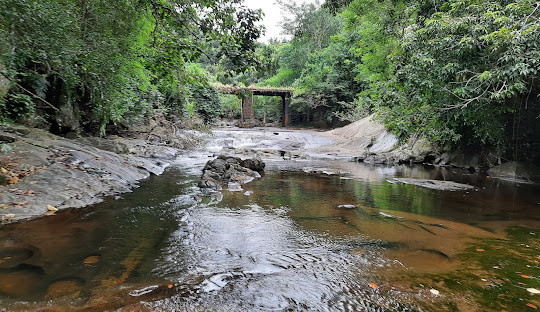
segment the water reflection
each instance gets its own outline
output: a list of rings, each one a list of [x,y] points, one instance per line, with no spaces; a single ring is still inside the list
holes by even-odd
[[[122,308],[126,311],[182,310],[205,311],[272,311],[279,310],[310,311],[391,311],[447,309],[478,310],[477,302],[484,302],[483,284],[477,285],[491,266],[507,267],[499,280],[512,280],[515,271],[525,271],[532,276],[539,276],[537,257],[540,250],[537,238],[527,233],[539,228],[537,185],[519,186],[448,169],[427,170],[421,167],[372,167],[361,164],[337,162],[270,162],[265,177],[243,186],[244,191],[204,194],[194,187],[202,161],[193,157],[168,171],[141,184],[141,188],[116,200],[112,199],[88,209],[68,211],[30,222],[3,227],[0,231],[0,305],[13,310],[110,310]],[[386,182],[393,177],[406,177],[448,179],[475,185],[478,190],[470,192],[445,192]],[[517,304],[517,281],[500,303],[509,311],[522,311],[523,305]],[[301,168],[323,166],[348,174],[335,175],[303,173]],[[505,230],[516,225],[530,229],[520,235],[507,236]],[[438,288],[448,296],[433,296],[430,288]],[[492,258],[478,258],[476,249],[481,249]],[[522,242],[534,247],[513,249]],[[539,287],[532,278],[526,287]],[[486,263],[481,272],[474,268]],[[470,290],[472,299],[463,299]]]

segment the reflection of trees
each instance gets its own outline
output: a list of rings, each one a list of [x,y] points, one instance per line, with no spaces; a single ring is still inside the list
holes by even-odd
[[[386,183],[379,185],[374,185],[357,183],[355,187],[355,194],[365,205],[382,209],[403,211],[426,215],[433,215],[433,209],[436,205],[436,193],[430,190],[424,189],[409,185]]]

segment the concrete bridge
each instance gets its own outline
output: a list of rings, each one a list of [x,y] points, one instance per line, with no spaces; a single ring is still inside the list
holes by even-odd
[[[253,127],[255,124],[255,118],[253,106],[253,96],[278,96],[282,98],[282,126],[287,127],[289,120],[289,113],[290,101],[294,90],[291,88],[271,88],[251,86],[247,87],[223,85],[217,85],[218,90],[224,94],[232,94],[239,95],[242,100],[242,127]]]

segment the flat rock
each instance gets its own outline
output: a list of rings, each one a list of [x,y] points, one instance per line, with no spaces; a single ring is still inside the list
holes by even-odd
[[[338,170],[327,168],[320,168],[308,167],[304,167],[303,170],[305,173],[316,174],[334,175],[338,175],[349,174],[352,172]]]
[[[0,205],[5,205],[9,208],[0,210],[0,224],[14,222],[19,220],[39,217],[48,214],[48,205],[61,209],[72,208],[81,208],[101,201],[104,197],[127,192],[137,185],[138,180],[148,178],[151,174],[160,175],[169,164],[161,159],[141,157],[133,155],[121,155],[68,139],[54,135],[42,130],[29,128],[0,128],[0,135],[9,135],[16,139],[11,145],[13,151],[1,156],[13,162],[40,168],[18,182],[7,186],[0,186]],[[26,203],[17,209],[13,203]]]
[[[243,190],[240,184],[235,182],[229,182],[228,185],[228,190],[232,192],[239,192],[243,191]]]
[[[34,270],[20,270],[16,271],[4,273],[0,273],[0,295],[15,296],[21,296],[26,295],[36,290],[40,285],[43,280],[44,276],[43,272],[38,271]]]
[[[47,292],[45,296],[46,299],[50,299],[63,297],[72,295],[77,293],[81,291],[83,287],[82,282],[78,280],[64,280],[55,282],[49,286]]]
[[[433,180],[423,179],[401,178],[395,178],[390,181],[395,181],[401,183],[414,185],[431,189],[440,190],[453,191],[470,190],[475,189],[475,187],[467,184],[463,184],[451,181]]]
[[[93,256],[88,256],[88,257],[84,259],[83,264],[88,265],[93,265],[97,264],[100,260],[100,256],[95,255]]]

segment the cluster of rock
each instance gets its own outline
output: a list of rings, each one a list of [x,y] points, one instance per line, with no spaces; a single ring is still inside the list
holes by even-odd
[[[260,158],[252,158],[243,160],[239,158],[225,155],[221,155],[216,159],[208,161],[203,170],[203,173],[200,181],[197,185],[201,188],[207,188],[219,190],[223,187],[220,186],[225,183],[229,183],[244,184],[252,181],[256,178],[260,178],[262,173],[264,172],[265,164]]]

